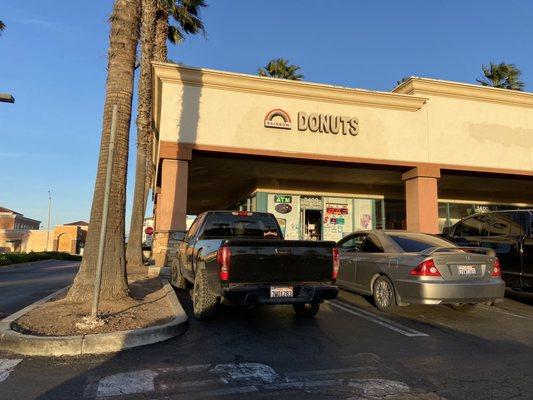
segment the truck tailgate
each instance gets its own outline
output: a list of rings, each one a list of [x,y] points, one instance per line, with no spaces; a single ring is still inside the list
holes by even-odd
[[[335,246],[335,242],[321,242],[265,239],[261,240],[231,239],[226,241],[225,245],[230,247],[231,257],[230,283],[260,283],[323,282],[332,280],[333,257],[332,250]]]

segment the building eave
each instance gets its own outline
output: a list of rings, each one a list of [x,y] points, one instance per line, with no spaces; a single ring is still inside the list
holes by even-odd
[[[436,96],[495,103],[512,106],[533,108],[533,93],[504,89],[490,87],[466,83],[415,77],[411,77],[393,89],[392,92],[407,95]]]
[[[154,94],[160,96],[160,82],[172,82],[186,85],[208,87],[226,90],[293,98],[316,101],[338,103],[352,105],[416,111],[420,109],[427,101],[427,97],[342,87],[308,82],[296,81],[207,69],[194,68],[165,63],[153,63],[154,89]],[[156,96],[155,101],[161,101]]]

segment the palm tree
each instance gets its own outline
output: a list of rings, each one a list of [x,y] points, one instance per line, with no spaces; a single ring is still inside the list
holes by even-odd
[[[0,34],[1,36],[1,32],[5,30],[6,26],[4,22],[0,20]]]
[[[404,77],[400,80],[397,80],[396,85],[397,86],[398,86],[410,79],[410,77]]]
[[[179,43],[184,40],[186,35],[196,34],[205,32],[203,23],[200,17],[200,13],[201,9],[207,7],[205,0],[158,0],[158,7],[156,15],[156,27],[154,57],[154,61],[166,61],[167,57],[167,40],[174,44]]]
[[[289,64],[288,60],[281,58],[273,59],[264,67],[259,69],[258,75],[291,80],[295,80],[297,81],[301,80],[305,77],[298,72],[301,68],[298,66]]]
[[[151,118],[152,96],[151,61],[166,61],[167,57],[166,43],[167,39],[173,43],[179,43],[184,40],[185,35],[204,32],[204,26],[199,17],[200,8],[207,6],[204,0],[142,0],[143,7],[142,14],[141,43],[141,67],[138,92],[137,141],[136,170],[133,204],[126,256],[128,268],[142,266],[143,262],[142,253],[142,231],[148,192],[152,182],[155,169],[152,162],[152,140],[153,136],[150,127]],[[168,24],[169,16],[173,19],[176,25]],[[166,37],[157,37],[161,32],[166,32]]]
[[[491,87],[522,91],[525,84],[520,79],[521,73],[520,69],[514,64],[509,64],[502,62],[498,64],[491,62],[488,66],[482,64],[482,71],[483,75],[480,79],[476,79],[477,82],[484,86],[491,86]]]
[[[92,298],[102,216],[108,150],[109,146],[113,105],[118,105],[118,114],[115,143],[115,155],[113,161],[113,177],[111,183],[107,230],[104,245],[104,256],[102,272],[102,283],[100,295],[102,300],[113,300],[128,296],[128,287],[126,277],[124,250],[125,228],[126,175],[127,167],[129,135],[137,44],[139,36],[139,28],[141,5],[141,0],[115,0],[110,21],[110,26],[106,90],[99,158],[89,226],[84,255],[77,275],[67,297],[72,302],[84,302]]]

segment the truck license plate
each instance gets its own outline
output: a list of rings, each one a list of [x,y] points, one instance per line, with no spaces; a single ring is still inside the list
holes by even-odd
[[[476,275],[476,268],[473,266],[464,265],[460,265],[459,267],[458,265],[458,271],[459,275],[464,276]]]
[[[271,286],[270,289],[270,297],[273,298],[282,298],[293,297],[293,287],[289,286]]]

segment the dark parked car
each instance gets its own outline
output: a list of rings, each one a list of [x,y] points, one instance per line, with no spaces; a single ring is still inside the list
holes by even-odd
[[[241,305],[254,304],[292,304],[297,315],[313,316],[318,312],[320,304],[323,300],[335,298],[339,292],[335,282],[339,266],[339,254],[334,242],[321,242],[284,240],[278,223],[273,214],[241,211],[210,211],[199,215],[193,223],[188,233],[179,246],[177,261],[171,267],[171,281],[174,286],[182,289],[186,288],[187,281],[193,283],[193,302],[194,314],[197,319],[207,319],[214,316],[218,304],[222,298]]]
[[[462,246],[476,246],[490,248],[496,252],[501,264],[502,278],[508,287],[533,291],[533,237],[532,225],[533,210],[517,210],[513,211],[498,211],[475,214],[461,220],[452,227],[444,229],[442,236]]]

